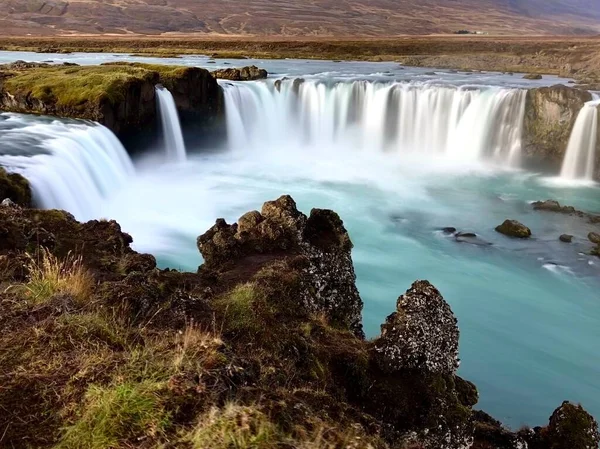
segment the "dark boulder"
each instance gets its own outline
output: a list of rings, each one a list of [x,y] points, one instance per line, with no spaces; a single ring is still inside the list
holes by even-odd
[[[506,220],[504,223],[496,227],[495,230],[499,233],[512,237],[517,238],[522,238],[522,239],[531,237],[532,234],[530,229],[521,223],[515,220]]]
[[[227,80],[234,81],[248,81],[264,79],[268,78],[268,73],[265,69],[261,69],[253,65],[254,66],[250,66],[241,68],[234,68],[222,69],[211,72],[214,78]]]
[[[457,232],[457,229],[453,227],[445,227],[441,229],[442,232],[446,234],[453,234]]]
[[[475,424],[475,440],[474,449],[522,449],[527,447],[523,437],[512,432],[506,428],[499,422],[483,411],[476,411],[473,413]]]
[[[559,239],[560,241],[566,243],[572,243],[573,239],[573,235],[565,234],[564,234],[559,237]]]

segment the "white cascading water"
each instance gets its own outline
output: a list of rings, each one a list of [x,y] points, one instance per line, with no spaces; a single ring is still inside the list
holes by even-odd
[[[156,86],[156,92],[157,104],[160,114],[164,139],[165,148],[168,160],[172,162],[182,162],[186,160],[186,150],[182,131],[176,105],[172,95],[169,90],[161,86]]]
[[[403,83],[385,83],[362,81],[328,83],[317,80],[288,80],[275,83],[224,83],[229,140],[230,148],[237,149],[286,146],[292,142],[322,148],[337,148],[391,152],[440,154],[469,161],[488,159],[507,166],[519,166],[526,91],[517,89],[491,88],[472,88]]]
[[[596,156],[596,149],[598,134],[598,127],[600,100],[596,99],[585,104],[579,113],[569,140],[560,175],[563,179],[574,180],[579,179],[589,181],[593,180]]]
[[[32,143],[35,147],[29,155],[8,154],[0,155],[0,165],[11,171],[23,174],[30,182],[35,203],[44,208],[53,208],[67,210],[80,220],[96,218],[103,202],[118,191],[135,173],[132,162],[125,149],[115,135],[108,129],[100,125],[84,122],[66,122],[57,121],[36,122],[25,116],[13,115],[9,120],[20,122],[19,126],[3,135],[3,141],[8,142],[27,136],[29,147]]]

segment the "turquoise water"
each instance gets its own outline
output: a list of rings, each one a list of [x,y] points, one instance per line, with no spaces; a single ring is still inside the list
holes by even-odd
[[[386,316],[394,310],[396,298],[416,279],[428,279],[438,287],[457,315],[461,332],[461,375],[477,384],[481,395],[480,407],[512,427],[542,424],[563,400],[579,401],[594,414],[600,415],[600,361],[596,352],[600,336],[600,301],[599,288],[600,259],[582,254],[592,248],[585,237],[591,228],[579,219],[532,211],[528,202],[551,197],[586,210],[600,210],[600,190],[595,186],[582,187],[557,186],[550,180],[526,172],[508,172],[485,166],[456,166],[443,161],[425,164],[391,156],[294,152],[277,150],[260,154],[195,156],[188,164],[155,168],[152,160],[138,162],[139,174],[114,200],[105,205],[101,215],[117,219],[134,237],[136,249],[157,255],[161,265],[193,271],[202,262],[195,246],[195,238],[213,224],[217,216],[233,221],[248,210],[259,209],[263,202],[289,192],[306,214],[312,207],[331,208],[341,215],[355,245],[353,253],[360,291],[365,303],[364,324],[368,337],[375,337]],[[529,241],[514,241],[496,233],[493,228],[507,218],[519,219],[533,230],[534,238]],[[473,232],[491,245],[461,244],[438,230],[446,225]],[[557,241],[562,232],[575,235],[575,243],[571,245]]]

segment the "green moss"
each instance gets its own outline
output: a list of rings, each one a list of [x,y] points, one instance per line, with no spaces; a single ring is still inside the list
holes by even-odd
[[[32,97],[45,103],[53,103],[60,107],[79,108],[84,108],[87,103],[95,104],[105,101],[114,104],[123,99],[126,91],[125,87],[131,83],[151,79],[156,76],[150,69],[125,65],[110,65],[104,66],[69,67],[62,66],[33,68],[18,72],[6,80],[4,85],[5,89],[13,94],[28,94]]]
[[[169,417],[163,406],[157,393],[162,386],[148,381],[135,384],[123,384],[109,387],[91,386],[86,393],[83,411],[79,419],[72,425],[66,428],[63,437],[55,449],[98,449],[128,447],[127,441],[140,438],[158,438],[169,425]]]
[[[226,295],[218,300],[216,304],[221,310],[224,315],[225,325],[228,331],[240,335],[247,335],[252,336],[258,334],[264,327],[260,312],[265,304],[264,296],[260,292],[256,285],[249,283],[247,284],[239,285]]]

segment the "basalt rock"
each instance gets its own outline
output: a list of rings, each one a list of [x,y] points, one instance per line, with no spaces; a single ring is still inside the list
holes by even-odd
[[[520,238],[523,239],[531,237],[532,234],[530,229],[526,226],[519,222],[515,220],[507,220],[499,226],[497,226],[495,230],[499,233],[503,234],[510,237]]]
[[[581,218],[585,218],[588,222],[592,224],[596,224],[600,223],[600,215],[584,212],[576,209],[572,206],[561,206],[560,203],[554,200],[547,200],[545,201],[539,201],[532,204],[534,210],[539,211],[553,212],[568,215],[576,216]]]
[[[524,124],[523,145],[525,163],[538,169],[542,167],[557,173],[562,165],[571,133],[578,115],[584,104],[592,99],[591,94],[587,91],[561,85],[531,89],[527,93]]]
[[[380,335],[373,343],[372,356],[375,363],[372,385],[368,395],[377,415],[381,414],[383,420],[396,428],[413,434],[414,441],[428,449],[457,449],[471,446],[473,438],[473,423],[470,408],[479,400],[475,386],[454,374],[459,365],[458,350],[459,331],[456,318],[438,290],[427,281],[418,281],[397,301],[397,311],[388,317]]]
[[[268,73],[265,69],[261,69],[253,65],[241,68],[234,68],[222,69],[211,72],[213,77],[219,79],[223,79],[233,81],[248,81],[264,79],[268,78]]]
[[[362,302],[355,284],[356,278],[351,258],[352,244],[342,221],[336,213],[329,210],[313,209],[309,217],[298,211],[294,200],[289,196],[282,196],[277,200],[264,203],[261,212],[253,211],[242,216],[237,224],[228,225],[223,219],[217,220],[216,224],[198,239],[197,244],[205,262],[200,270],[220,272],[237,268],[256,271],[266,264],[276,260],[294,257],[302,272],[302,288],[299,294],[306,310],[312,313],[323,313],[334,323],[350,330],[362,337],[362,327],[361,320]]]
[[[554,412],[550,418],[548,426],[542,428],[538,427],[528,431],[520,432],[528,444],[529,449],[596,449],[600,443],[600,434],[598,428],[598,424],[592,416],[584,410],[581,405],[575,405],[566,401],[557,409]]]
[[[427,281],[416,281],[411,288],[397,300],[397,311],[387,318],[386,323],[382,325],[381,335],[374,343],[375,351],[378,355],[377,361],[381,369],[386,372],[393,372],[405,369],[415,369],[427,371],[432,373],[453,374],[459,366],[458,351],[459,332],[456,319],[450,307],[444,300],[439,291]]]
[[[131,248],[132,238],[121,230],[119,224],[114,221],[92,221],[80,224],[70,213],[56,210],[37,210],[24,208],[0,207],[0,256],[6,256],[10,262],[8,270],[17,279],[21,279],[25,274],[23,270],[23,254],[28,253],[34,255],[43,247],[58,257],[65,258],[69,253],[82,254],[85,265],[102,277],[119,277],[132,271],[148,272],[156,267],[156,262],[153,256],[135,253]]]
[[[490,448],[497,449],[524,449],[528,447],[523,437],[507,429],[499,422],[486,413],[481,411],[474,411],[475,429],[475,443],[472,449],[486,449]]]
[[[566,243],[572,243],[573,239],[573,235],[565,234],[564,234],[559,237],[559,239],[560,241]]]
[[[27,180],[21,175],[14,173],[8,173],[4,168],[0,167],[0,201],[8,199],[21,206],[27,207],[31,206],[32,200],[32,196],[30,186]]]

